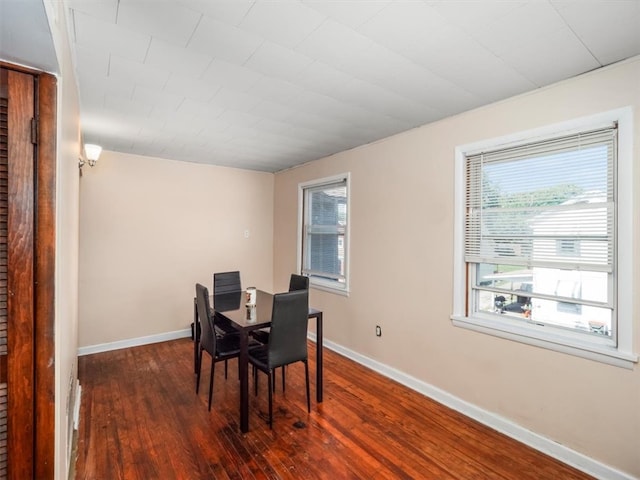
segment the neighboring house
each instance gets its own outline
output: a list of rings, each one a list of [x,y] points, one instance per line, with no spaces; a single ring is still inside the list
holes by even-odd
[[[557,258],[565,264],[584,264],[585,257],[596,258],[605,258],[608,254],[606,196],[600,192],[586,192],[561,204],[572,206],[571,210],[559,210],[540,214],[530,224],[533,236],[533,258],[545,252],[555,251]],[[611,325],[611,314],[609,309],[582,304],[572,303],[570,299],[587,299],[598,302],[607,302],[607,271],[590,271],[582,268],[566,269],[533,267],[532,272],[532,288],[535,293],[566,297],[568,301],[564,302],[534,298],[531,305],[531,320],[610,335]],[[585,204],[585,210],[575,210],[575,204]],[[601,204],[602,208],[594,208],[593,204]],[[585,220],[581,221],[575,217],[585,216]],[[586,221],[587,215],[591,221]]]

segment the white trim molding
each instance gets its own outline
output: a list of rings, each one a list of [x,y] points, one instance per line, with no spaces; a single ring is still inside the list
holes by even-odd
[[[636,368],[639,359],[634,350],[633,340],[636,333],[633,328],[634,316],[633,306],[635,287],[634,281],[635,247],[637,240],[634,236],[633,193],[634,164],[633,147],[634,116],[632,107],[623,107],[617,109],[511,134],[455,147],[455,178],[453,292],[453,308],[451,319],[454,326],[599,362],[628,369]],[[566,334],[559,329],[544,329],[534,325],[510,322],[497,315],[489,316],[470,308],[470,283],[464,258],[465,234],[464,230],[466,178],[464,169],[466,156],[488,149],[509,147],[548,138],[556,138],[609,126],[614,123],[618,125],[617,182],[617,224],[615,274],[617,293],[613,295],[615,304],[615,335],[610,345],[603,346],[599,338]]]
[[[80,356],[133,347],[173,340],[192,336],[191,335],[191,328],[141,337],[122,340],[118,341],[87,346],[78,348],[78,356]]]
[[[337,286],[337,282],[325,280],[310,276],[310,288],[312,288],[349,297],[350,291],[350,246],[351,204],[351,172],[347,172],[336,175],[302,182],[298,184],[297,241],[297,247],[296,251],[297,259],[297,272],[302,272],[303,266],[303,234],[305,220],[304,215],[304,204],[305,188],[344,181],[346,182],[347,198],[346,213],[347,223],[345,233],[344,254],[345,261],[344,266],[344,270],[345,282],[343,286]]]
[[[438,402],[456,411],[543,453],[599,479],[616,480],[636,480],[633,476],[613,468],[559,443],[527,429],[506,418],[465,401],[441,389],[402,372],[394,368],[353,351],[340,345],[325,339],[322,345],[368,368]],[[308,337],[315,342],[317,336],[310,331]]]

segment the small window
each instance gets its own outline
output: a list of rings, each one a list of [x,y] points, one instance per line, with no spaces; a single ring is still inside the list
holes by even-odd
[[[301,272],[309,277],[311,286],[344,292],[348,292],[348,264],[348,175],[341,176],[300,184],[301,215],[302,219],[300,234],[301,243],[300,256]]]
[[[580,256],[580,244],[579,240],[573,239],[559,239],[556,243],[557,254],[559,257],[564,256],[574,256],[572,257]]]
[[[631,159],[629,145],[624,141],[622,162],[619,157],[619,121],[612,113],[611,121],[584,121],[580,127],[545,128],[545,134],[524,134],[517,140],[506,142],[502,139],[456,149],[458,182],[457,214],[462,225],[456,237],[460,250],[457,254],[456,287],[465,289],[456,291],[454,324],[505,337],[583,355],[587,350],[601,357],[638,361],[631,352],[629,301],[620,293],[629,291],[630,271],[616,259],[623,259],[631,246],[631,233],[619,218],[628,218],[630,210],[619,199],[628,195],[630,184],[620,174],[628,171]]]

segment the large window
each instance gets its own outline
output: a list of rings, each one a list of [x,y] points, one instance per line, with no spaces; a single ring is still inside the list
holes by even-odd
[[[628,237],[620,238],[621,221],[619,173],[619,125],[617,118],[606,122],[598,121],[570,131],[551,132],[541,136],[525,136],[516,142],[487,144],[478,149],[468,147],[459,149],[459,174],[464,185],[464,198],[460,198],[463,241],[458,282],[464,274],[464,307],[458,304],[456,319],[485,331],[490,329],[529,339],[596,352],[631,360],[629,332],[621,313],[621,295],[627,292],[620,266],[621,247]]]
[[[311,285],[318,287],[344,292],[348,292],[348,261],[348,174],[339,176],[306,183],[300,185],[301,215],[301,245],[300,254],[301,272],[309,277]]]

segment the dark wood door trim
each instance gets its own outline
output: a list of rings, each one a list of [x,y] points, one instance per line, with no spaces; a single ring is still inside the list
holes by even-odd
[[[48,74],[41,74],[38,78],[38,101],[36,107],[38,123],[38,137],[36,161],[36,190],[35,231],[36,238],[35,253],[35,403],[35,435],[34,456],[36,460],[34,479],[53,479],[55,459],[54,445],[55,433],[55,276],[56,180],[56,121],[57,117],[56,100],[56,78]]]
[[[34,253],[35,237],[33,216],[34,208],[34,146],[31,140],[31,120],[34,116],[35,100],[34,76],[9,70],[8,75],[8,132],[8,201],[7,224],[8,228],[7,271],[8,296],[7,300],[8,324],[7,332],[8,356],[7,376],[8,380],[8,421],[7,426],[8,472],[10,480],[32,478],[34,465],[33,450],[34,426],[34,297]]]

